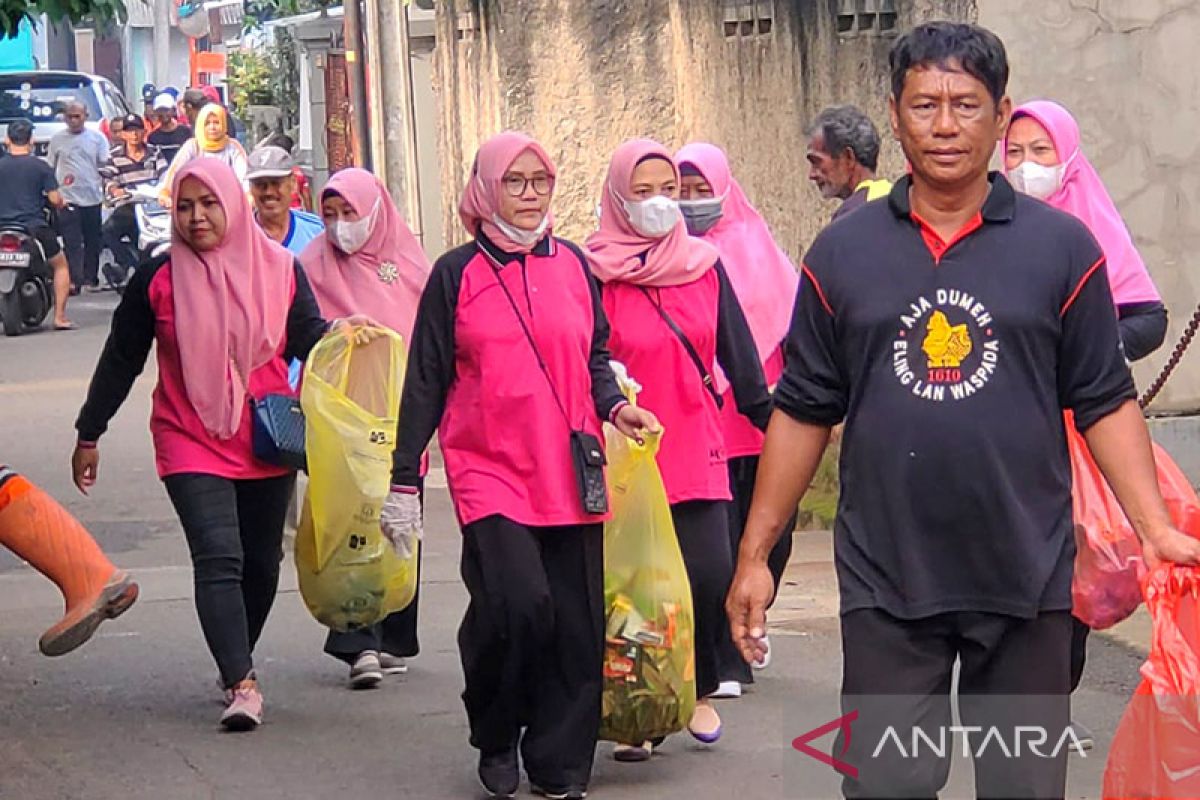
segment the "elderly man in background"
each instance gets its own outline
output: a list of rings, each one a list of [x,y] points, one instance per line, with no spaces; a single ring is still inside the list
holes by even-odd
[[[855,106],[847,105],[828,108],[819,114],[808,130],[809,141],[806,157],[810,165],[809,178],[826,199],[840,198],[843,202],[833,214],[833,219],[837,220],[871,200],[886,196],[891,189],[890,181],[875,178],[881,142],[878,131],[871,118]]]
[[[255,149],[248,158],[247,177],[258,223],[268,236],[296,255],[300,254],[306,246],[324,230],[323,221],[316,215],[291,207],[292,198],[296,191],[295,164],[290,154],[282,148],[269,145]]]
[[[70,102],[63,108],[67,128],[53,136],[49,145],[47,160],[54,170],[66,206],[59,211],[59,228],[63,238],[73,286],[72,294],[76,294],[81,286],[93,291],[99,290],[99,261],[102,248],[101,207],[104,197],[104,180],[100,170],[109,162],[110,144],[101,133],[87,128],[88,110],[81,102]]]

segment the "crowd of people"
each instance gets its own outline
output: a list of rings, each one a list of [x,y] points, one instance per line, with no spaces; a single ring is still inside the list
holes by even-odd
[[[1147,561],[1200,562],[1200,542],[1176,531],[1162,501],[1128,363],[1153,351],[1165,337],[1166,309],[1104,185],[1080,149],[1080,130],[1065,107],[1044,100],[1012,108],[1003,43],[978,26],[929,22],[900,37],[891,51],[891,122],[908,167],[894,185],[878,175],[881,139],[869,117],[849,105],[822,111],[808,131],[809,177],[824,197],[843,201],[797,269],[737,181],[725,151],[700,141],[674,152],[655,140],[631,139],[614,150],[601,193],[598,227],[581,245],[556,236],[553,206],[558,170],[548,148],[521,132],[501,132],[480,146],[457,208],[468,241],[430,262],[383,183],[361,168],[337,172],[318,194],[319,217],[299,208],[295,165],[286,147],[266,146],[245,155],[221,106],[184,94],[195,134],[184,140],[167,100],[148,140],[143,119],[125,119],[119,155],[83,133],[74,108],[50,157],[61,178],[21,161],[43,195],[68,209],[76,231],[90,231],[106,194],[116,208],[103,232],[111,247],[130,236],[122,198],[177,146],[163,191],[174,218],[168,251],[135,264],[76,423],[73,480],[87,494],[99,479],[100,441],[154,348],[159,374],[150,423],[158,473],[181,521],[194,565],[196,610],[225,695],[224,728],[248,731],[265,718],[253,653],[276,596],[283,532],[296,474],[254,457],[250,399],[290,391],[289,371],[333,328],[353,337],[380,325],[401,334],[409,350],[391,477],[379,524],[388,540],[409,552],[423,540],[426,453],[436,433],[462,538],[461,574],[471,600],[458,633],[470,734],[483,787],[495,798],[516,794],[522,763],[535,792],[550,798],[586,797],[600,724],[604,630],[603,557],[607,503],[580,488],[578,460],[600,446],[603,422],[634,440],[663,431],[658,461],[694,602],[696,708],[686,733],[712,746],[725,732],[714,698],[733,698],[772,657],[765,616],[779,590],[800,502],[836,427],[841,435],[841,492],[834,540],[841,599],[844,695],[911,696],[899,716],[910,725],[949,717],[954,662],[961,694],[1037,695],[1039,716],[1069,725],[1067,698],[1081,679],[1087,628],[1070,616],[1074,546],[1064,410],[1068,410],[1144,543]],[[330,635],[324,650],[348,666],[350,687],[370,688],[418,654],[418,602],[371,629]],[[1064,797],[1066,761],[980,761],[979,796]],[[937,796],[949,766],[935,759],[844,779],[846,797]],[[642,763],[662,741],[617,742],[615,759]],[[635,406],[623,396],[610,363],[617,360],[643,387]],[[865,762],[869,734],[841,743]],[[23,133],[10,126],[9,147],[20,160]],[[78,177],[94,164],[108,184]],[[88,235],[67,239],[68,258]],[[1002,169],[988,171],[999,146]]]
[[[205,86],[179,93],[171,87],[159,93],[147,84],[144,116],[134,113],[102,122],[101,131],[88,127],[88,109],[82,102],[68,102],[63,109],[64,129],[50,138],[44,159],[34,157],[32,125],[20,119],[9,125],[5,142],[7,154],[20,157],[14,160],[0,159],[0,175],[17,191],[0,199],[0,223],[23,225],[38,241],[52,271],[55,299],[54,329],[71,331],[76,327],[65,314],[69,297],[80,293],[122,288],[144,254],[139,246],[139,228],[133,206],[140,201],[138,187],[159,186],[158,203],[170,207],[170,189],[176,173],[195,158],[214,157],[228,164],[249,191],[250,173],[246,150],[233,134],[236,123],[215,87]],[[288,206],[307,212],[313,204],[306,175],[290,158],[295,145],[287,135],[276,131],[263,142],[273,150],[285,149],[291,177]],[[294,217],[300,224],[296,240],[298,248],[315,236],[316,218],[309,212]],[[275,172],[274,161],[258,168],[258,173]],[[102,266],[104,249],[111,253],[111,262]],[[259,212],[272,204],[266,200],[259,203]],[[268,218],[281,219],[267,210]]]

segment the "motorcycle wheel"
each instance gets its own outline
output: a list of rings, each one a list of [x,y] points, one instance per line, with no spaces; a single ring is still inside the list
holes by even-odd
[[[10,337],[19,336],[23,331],[23,324],[21,303],[20,287],[14,287],[14,289],[3,296],[3,306],[0,310],[3,318],[3,327],[5,335]]]
[[[21,288],[24,302],[23,307],[24,311],[23,322],[29,328],[36,328],[42,325],[53,305],[53,300],[50,288],[39,280],[28,280]]]

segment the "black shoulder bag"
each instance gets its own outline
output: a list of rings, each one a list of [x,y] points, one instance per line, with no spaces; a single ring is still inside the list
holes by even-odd
[[[723,409],[724,399],[716,390],[713,376],[706,366],[699,354],[684,332],[665,310],[660,303],[656,301],[645,287],[639,287],[647,299],[654,307],[664,322],[680,341],[700,376],[705,388],[713,399],[718,409]]]
[[[608,496],[603,468],[606,462],[602,445],[597,437],[572,425],[570,418],[554,384],[552,377],[528,326],[512,294],[502,278],[498,268],[493,267],[495,277],[506,297],[536,358],[538,365],[548,384],[550,391],[570,433],[570,450],[578,484],[581,502],[585,512],[596,515],[608,513],[609,508]]]
[[[257,398],[250,392],[248,377],[230,353],[230,361],[238,375],[242,379],[248,401],[252,410],[252,448],[255,458],[269,464],[295,470],[306,470],[306,423],[299,399],[293,396],[276,393]]]

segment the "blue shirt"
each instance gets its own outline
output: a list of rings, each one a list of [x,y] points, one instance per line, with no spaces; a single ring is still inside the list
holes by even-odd
[[[299,255],[309,243],[324,231],[323,221],[315,215],[308,212],[291,209],[290,214],[290,227],[282,243],[284,247],[294,254]]]

